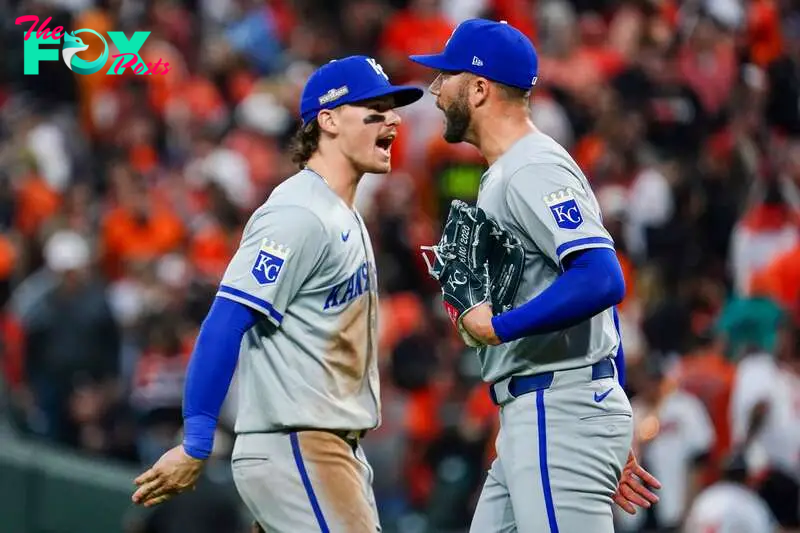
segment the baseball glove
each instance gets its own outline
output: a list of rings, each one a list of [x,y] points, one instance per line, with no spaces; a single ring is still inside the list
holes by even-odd
[[[462,338],[467,345],[474,347],[481,346],[480,342],[467,333],[461,325],[461,318],[464,313],[490,299],[490,281],[488,263],[490,226],[483,211],[458,200],[453,200],[439,243],[435,245],[422,247],[423,253],[430,275],[441,284],[444,306],[451,320],[456,326]],[[433,252],[434,260],[430,260],[426,252]]]
[[[510,309],[519,283],[524,257],[524,252],[518,240],[492,220],[488,218],[483,210],[477,207],[471,207],[459,200],[453,200],[440,240],[436,245],[421,247],[430,275],[439,282],[442,288],[444,306],[466,344],[473,347],[481,346],[480,342],[467,333],[461,325],[461,316],[472,308],[490,300],[494,313]],[[432,252],[434,259],[430,260],[426,252]]]
[[[500,314],[513,308],[513,302],[520,283],[524,265],[525,257],[524,249],[519,239],[493,220],[489,219],[492,226],[490,231],[491,249],[489,260],[490,284],[492,306],[494,314]]]

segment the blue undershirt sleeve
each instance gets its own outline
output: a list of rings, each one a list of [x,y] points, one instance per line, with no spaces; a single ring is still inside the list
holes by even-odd
[[[183,414],[184,422],[184,434],[183,447],[187,454],[198,459],[205,459],[211,454],[216,426],[220,410],[227,393],[237,365],[242,340],[246,332],[263,317],[259,312],[247,306],[224,297],[216,297],[202,325],[188,366],[184,390]]]
[[[574,252],[562,261],[565,271],[544,291],[529,301],[517,308],[493,317],[492,321],[496,334],[502,342],[509,342],[523,337],[554,332],[576,325],[619,303],[624,297],[625,289],[622,271],[613,248],[591,248]]]

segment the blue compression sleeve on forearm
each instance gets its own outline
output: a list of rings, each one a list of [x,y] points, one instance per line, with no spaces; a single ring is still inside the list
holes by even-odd
[[[201,327],[187,371],[184,393],[183,415],[184,421],[184,435],[183,446],[187,454],[198,459],[206,459],[212,451],[215,430],[220,410],[231,383],[237,364],[241,343],[245,333],[259,320],[260,316],[258,312],[242,304],[223,297],[216,297]]]
[[[621,331],[618,312],[615,306],[613,310],[614,323],[619,339],[619,345],[615,359],[618,381],[623,388],[625,387],[626,378],[626,374],[624,350],[622,342]]]
[[[503,342],[508,342],[527,336],[548,333],[568,328],[581,322],[620,302],[624,295],[625,289],[622,271],[614,251],[606,248],[594,248],[572,253],[564,273],[560,276],[544,291],[518,308],[493,317],[492,324],[499,339]]]

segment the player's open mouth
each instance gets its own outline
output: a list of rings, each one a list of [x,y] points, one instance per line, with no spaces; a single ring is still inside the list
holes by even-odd
[[[375,144],[378,149],[387,156],[391,155],[390,154],[390,149],[393,142],[395,138],[396,134],[392,133],[377,139]]]

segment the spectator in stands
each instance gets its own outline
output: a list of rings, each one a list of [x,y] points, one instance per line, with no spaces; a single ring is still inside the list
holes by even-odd
[[[410,0],[406,8],[399,11],[387,20],[380,42],[380,60],[392,79],[402,83],[428,78],[427,74],[421,74],[420,67],[407,60],[408,55],[434,53],[443,42],[448,39],[455,26],[439,9],[440,0]]]
[[[182,399],[188,353],[184,353],[180,335],[180,321],[165,313],[151,315],[143,323],[145,342],[144,348],[139,357],[132,384],[130,401],[137,417],[137,425],[139,460],[143,466],[152,465],[164,452],[172,447],[182,427]]]
[[[746,366],[744,360],[740,366],[741,377],[737,378],[738,386],[734,394],[734,418],[732,422],[735,432],[735,444],[748,453],[762,479],[758,491],[767,503],[782,527],[791,529],[800,527],[800,449],[800,328],[789,319],[781,330],[777,343],[774,363],[766,358],[755,359]]]
[[[687,518],[684,533],[732,533],[736,532],[747,533],[776,533],[777,522],[766,504],[748,484],[748,470],[745,459],[742,455],[737,454],[730,457],[722,469],[722,479],[701,492],[693,503]]]
[[[729,414],[731,393],[736,370],[735,365],[725,358],[723,339],[714,336],[710,331],[696,337],[689,351],[682,355],[671,376],[680,389],[700,400],[709,417],[714,429],[715,441],[710,451],[709,466],[704,473],[706,477],[701,480],[703,486],[717,480],[719,466],[730,451],[730,439]]]
[[[621,531],[637,531],[642,527],[665,532],[679,532],[688,511],[687,505],[702,487],[701,483],[709,464],[709,457],[715,441],[714,427],[704,406],[696,397],[676,387],[674,383],[666,379],[663,364],[656,359],[649,359],[639,366],[632,368],[628,375],[632,386],[637,393],[632,402],[635,423],[634,448],[643,465],[662,481],[663,488],[658,492],[660,502],[648,510],[632,515],[620,515]]]
[[[753,275],[769,265],[775,258],[784,254],[796,246],[800,241],[800,212],[792,208],[783,196],[778,179],[769,179],[765,185],[762,199],[749,208],[740,219],[733,230],[731,250],[731,266],[735,290],[739,295],[746,296],[750,294]]]
[[[35,424],[31,429],[37,433],[62,441],[70,440],[67,431],[67,409],[71,395],[78,380],[100,384],[115,380],[118,371],[119,333],[103,288],[91,274],[91,259],[88,243],[79,235],[70,231],[58,231],[47,240],[44,251],[46,270],[43,274],[50,282],[45,290],[30,302],[26,314],[20,317],[25,335],[26,352],[25,363],[25,379],[33,393],[42,418],[30,421]]]

